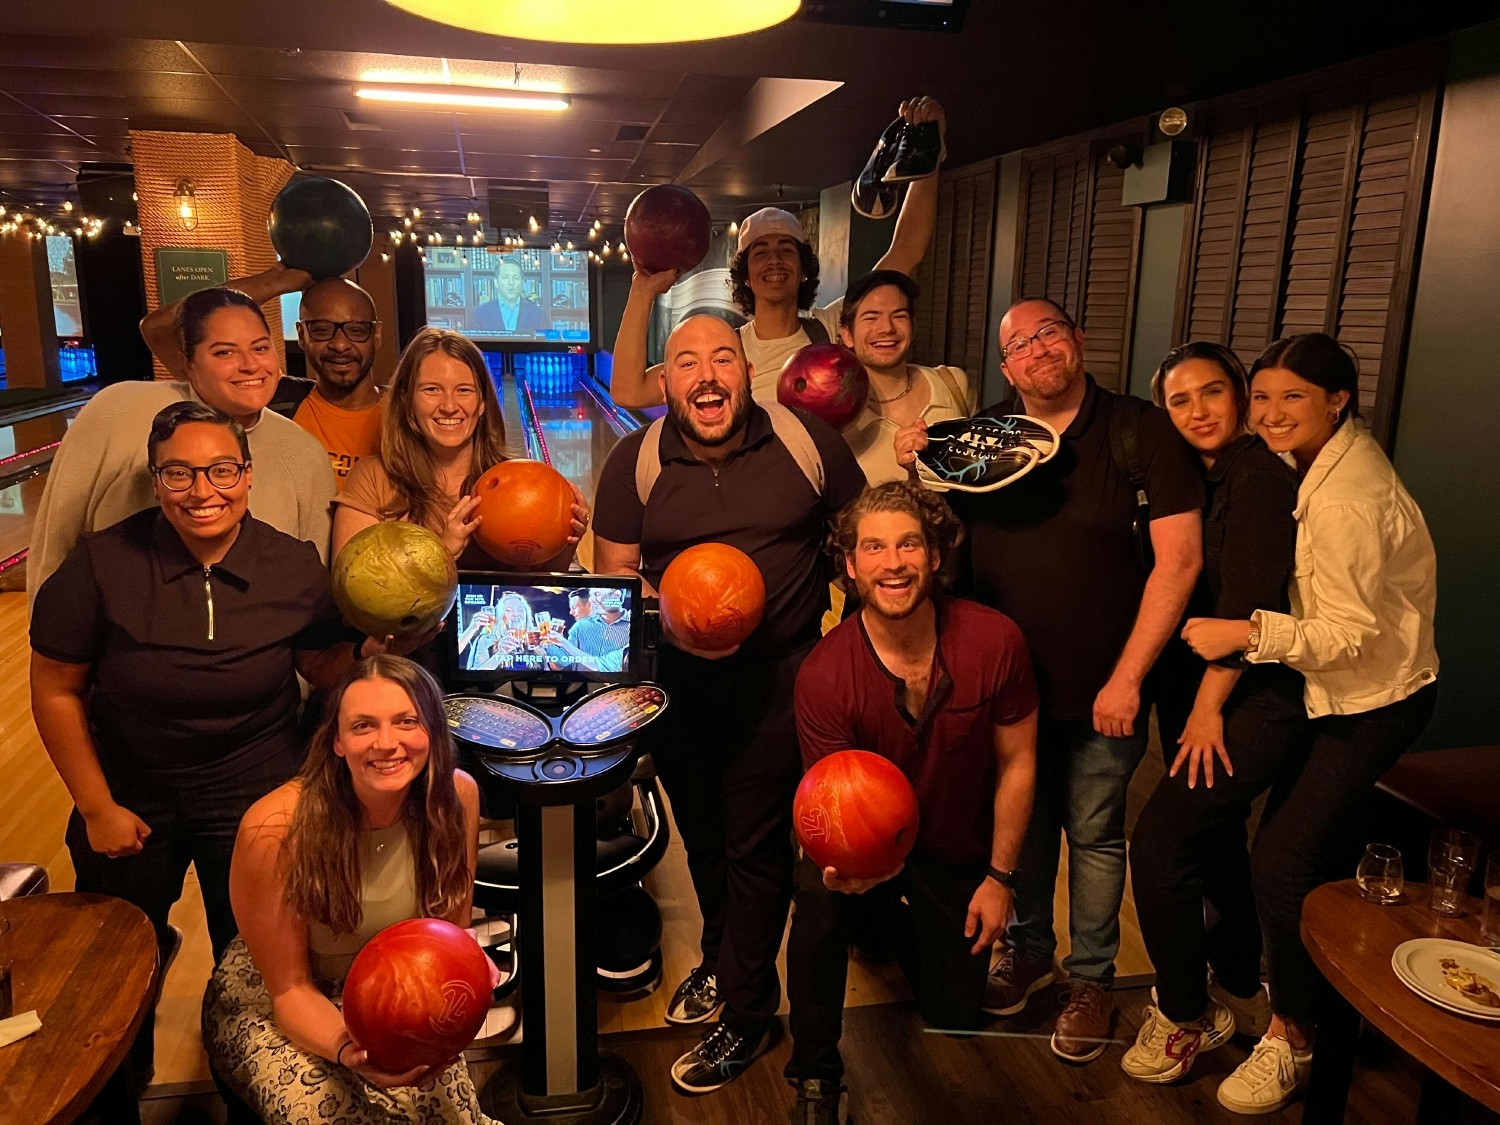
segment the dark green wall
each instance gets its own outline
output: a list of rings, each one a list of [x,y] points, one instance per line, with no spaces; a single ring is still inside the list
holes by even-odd
[[[1184,227],[1191,207],[1185,203],[1154,205],[1145,209],[1138,273],[1139,278],[1130,365],[1128,391],[1143,398],[1150,398],[1149,382],[1160,361],[1175,344],[1173,324]]]
[[[1500,665],[1500,401],[1500,141],[1500,22],[1452,36],[1451,62],[1436,137],[1436,161],[1419,269],[1395,447],[1395,465],[1426,515],[1439,554],[1437,641],[1441,663],[1438,714],[1424,742],[1441,747],[1500,742],[1500,716],[1495,687]]]

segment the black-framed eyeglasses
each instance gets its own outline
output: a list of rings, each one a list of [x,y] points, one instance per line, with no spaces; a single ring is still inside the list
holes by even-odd
[[[1031,335],[1017,338],[1002,349],[1002,359],[1024,358],[1033,350],[1034,342],[1039,340],[1049,347],[1061,340],[1065,333],[1072,332],[1073,326],[1061,321],[1051,321]]]
[[[209,466],[170,465],[151,469],[165,489],[174,492],[182,492],[190,490],[198,474],[202,473],[212,486],[221,490],[226,490],[235,486],[241,479],[249,463],[219,462]]]
[[[349,341],[356,344],[368,342],[372,337],[376,326],[382,322],[375,320],[352,320],[340,322],[320,319],[300,321],[309,338],[317,342],[330,342],[338,332],[342,331]]]

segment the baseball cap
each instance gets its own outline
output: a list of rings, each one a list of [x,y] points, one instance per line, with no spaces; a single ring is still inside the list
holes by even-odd
[[[801,225],[795,216],[781,208],[765,207],[751,214],[741,225],[738,238],[738,251],[743,252],[753,243],[762,238],[774,235],[784,235],[804,245],[807,240]]]

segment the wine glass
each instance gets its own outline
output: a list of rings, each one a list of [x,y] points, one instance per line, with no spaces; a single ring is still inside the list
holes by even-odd
[[[1400,899],[1404,886],[1404,877],[1400,851],[1387,844],[1372,843],[1367,846],[1358,866],[1356,878],[1361,894],[1366,900],[1380,904],[1392,904]]]
[[[1477,863],[1480,842],[1477,835],[1459,829],[1439,827],[1432,834],[1428,860],[1429,904],[1434,913],[1447,916],[1456,916],[1462,913],[1464,893]]]

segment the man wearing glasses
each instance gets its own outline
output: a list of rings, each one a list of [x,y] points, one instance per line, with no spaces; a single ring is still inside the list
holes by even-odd
[[[950,504],[966,525],[974,597],[1017,621],[1032,651],[1041,697],[1035,806],[1020,856],[1013,919],[989,983],[986,1010],[997,1015],[1017,1015],[1033,993],[1054,981],[1053,897],[1059,860],[1059,831],[1066,833],[1069,851],[1070,994],[1051,1041],[1053,1052],[1068,1062],[1089,1062],[1101,1053],[1110,1034],[1112,986],[1126,871],[1125,820],[1127,785],[1146,748],[1148,702],[1141,699],[1145,677],[1178,624],[1201,565],[1202,477],[1164,411],[1101,388],[1084,368],[1084,336],[1065,309],[1047,299],[1026,299],[1012,306],[999,323],[1002,371],[1014,388],[1014,398],[985,410],[986,414],[1024,413],[1050,423],[1063,438],[1059,454],[1014,485],[992,493],[948,493]],[[896,459],[908,468],[928,439],[921,419],[896,434]],[[1141,512],[1128,461],[1136,461],[1149,509]],[[1138,518],[1147,520],[1151,557],[1143,557],[1135,529]],[[1134,439],[1135,458],[1118,453],[1126,432]]]
[[[303,293],[296,333],[314,382],[291,415],[295,422],[318,439],[327,452],[340,489],[355,463],[363,457],[379,452],[382,416],[380,387],[371,375],[383,334],[372,297],[359,286],[340,277],[316,282]]]

